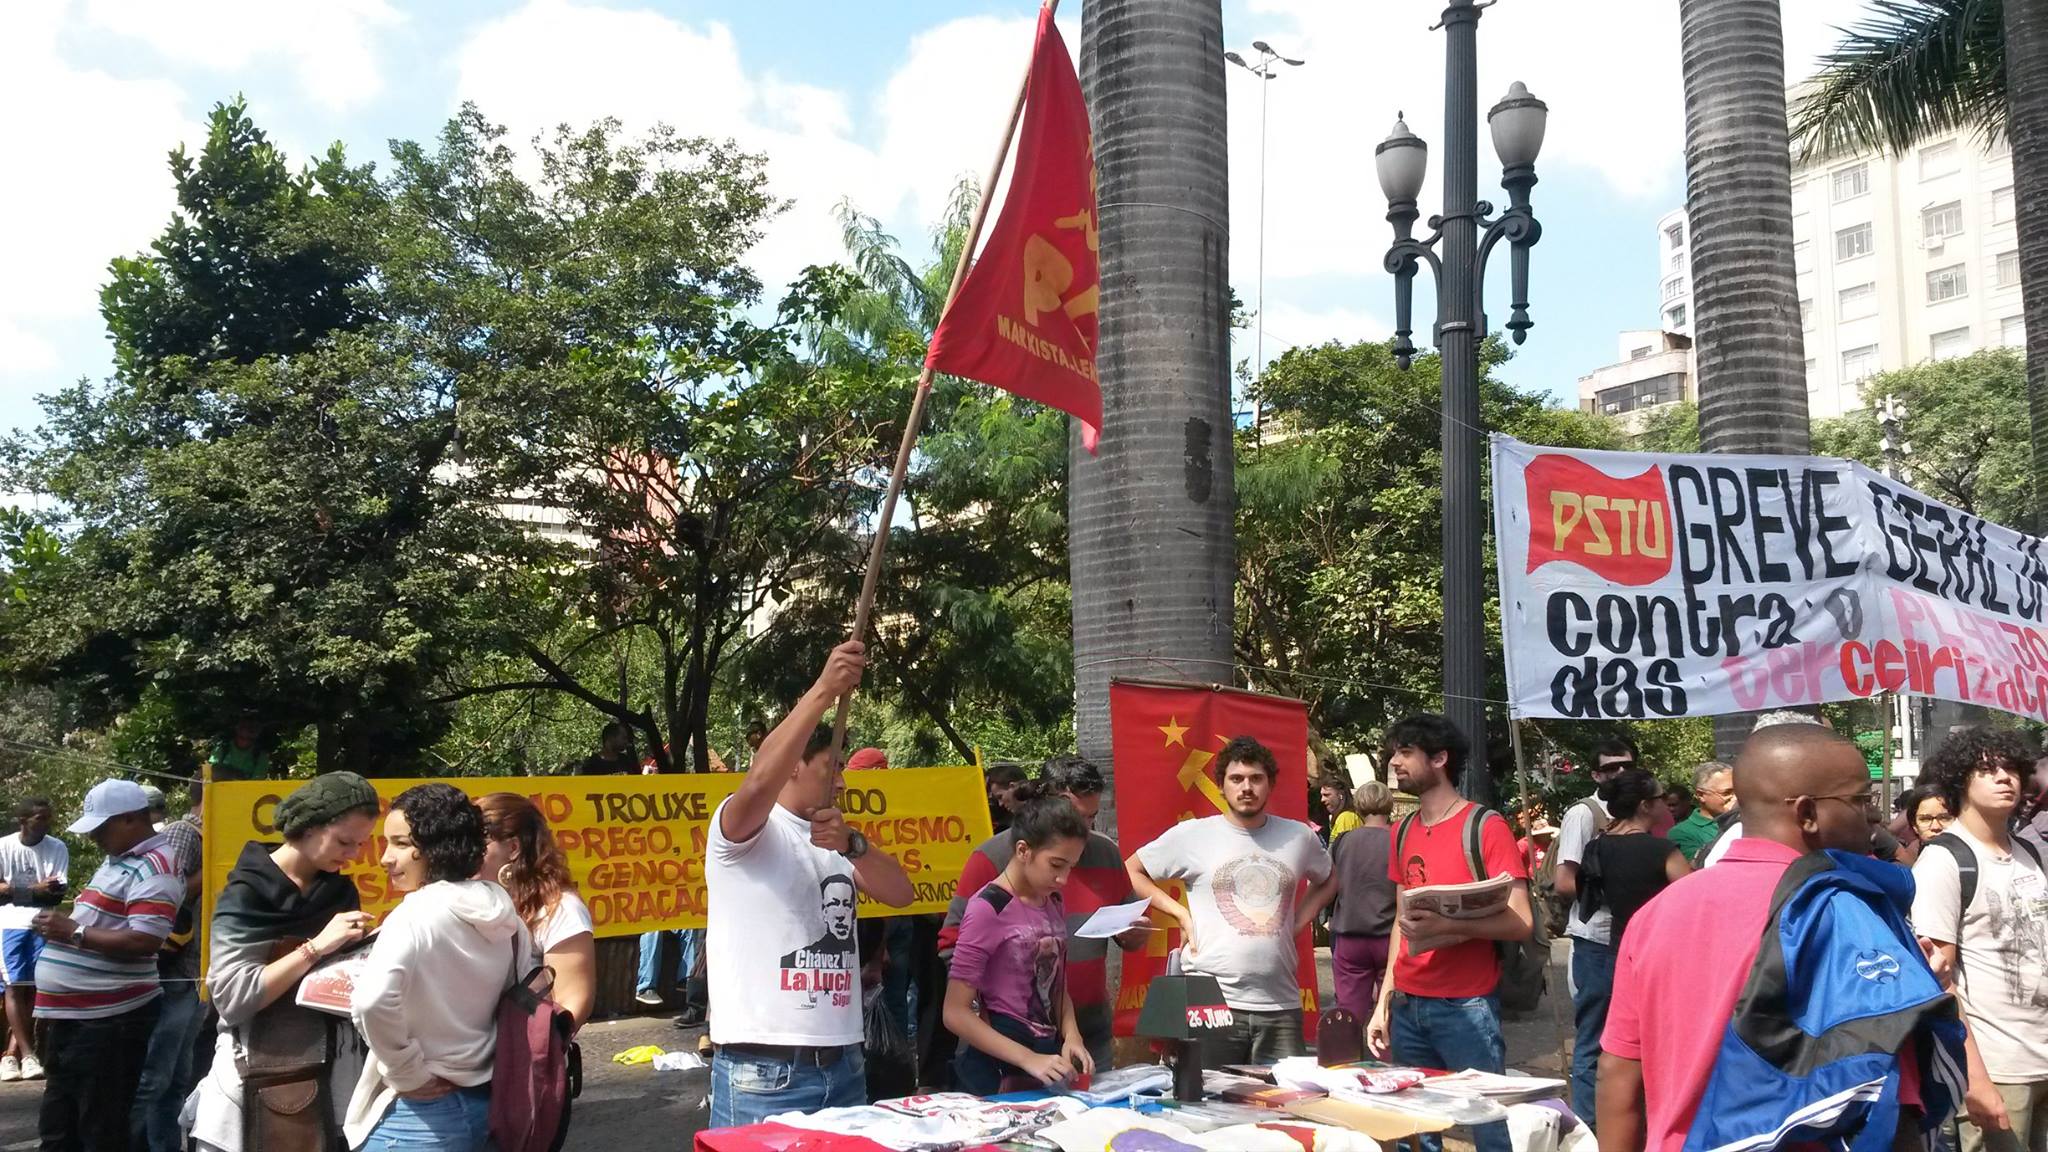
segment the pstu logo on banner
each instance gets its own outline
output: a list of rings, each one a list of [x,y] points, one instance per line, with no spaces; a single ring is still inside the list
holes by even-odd
[[[1574,457],[1547,453],[1534,458],[1525,468],[1529,517],[1528,572],[1554,561],[1573,562],[1614,583],[1633,586],[1653,584],[1670,573],[1672,562],[1672,516],[1661,467],[1653,466],[1633,477],[1615,478]]]

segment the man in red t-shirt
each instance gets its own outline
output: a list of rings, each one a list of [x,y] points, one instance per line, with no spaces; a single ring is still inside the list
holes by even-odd
[[[1677,1152],[1682,1149],[1760,942],[1776,887],[1788,867],[1806,852],[1832,848],[1861,853],[1869,851],[1870,835],[1863,807],[1869,781],[1863,754],[1853,743],[1822,725],[1788,724],[1757,729],[1744,746],[1733,773],[1744,832],[1717,864],[1671,884],[1633,917],[1618,955],[1613,992],[1603,1035],[1597,1088],[1599,1145],[1603,1152]]]
[[[1391,935],[1389,972],[1367,1033],[1373,1052],[1405,1065],[1452,1070],[1505,1071],[1505,1051],[1496,992],[1500,972],[1495,942],[1528,939],[1533,929],[1526,862],[1504,817],[1466,802],[1456,791],[1468,753],[1467,739],[1445,716],[1425,713],[1399,721],[1387,732],[1390,762],[1401,789],[1418,796],[1418,813],[1402,822],[1389,861],[1390,879],[1401,888],[1472,882],[1506,873],[1517,880],[1507,907],[1479,919],[1451,920],[1426,911],[1402,911]],[[1509,1152],[1511,1145],[1506,1123],[1477,1126],[1472,1135],[1477,1152]],[[1480,840],[1483,875],[1475,875],[1466,851],[1468,822],[1482,819]],[[1459,938],[1420,955],[1407,955],[1407,939]],[[1419,1137],[1423,1152],[1438,1152],[1437,1137]]]

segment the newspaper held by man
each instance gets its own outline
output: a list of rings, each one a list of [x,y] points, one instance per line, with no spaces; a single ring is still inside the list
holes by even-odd
[[[1510,895],[1518,881],[1506,873],[1500,873],[1488,879],[1464,883],[1432,885],[1401,889],[1401,912],[1426,911],[1450,920],[1472,920],[1486,917],[1508,906]],[[1441,947],[1461,942],[1466,937],[1450,935],[1411,936],[1404,933],[1403,937],[1409,956],[1417,956]]]

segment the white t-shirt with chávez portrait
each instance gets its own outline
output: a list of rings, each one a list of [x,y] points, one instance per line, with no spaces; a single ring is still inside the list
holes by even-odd
[[[43,908],[30,902],[28,887],[54,879],[68,883],[68,846],[56,836],[46,834],[33,846],[24,844],[19,832],[0,837],[0,875],[15,893],[10,901],[0,902],[0,929],[26,929],[31,927],[35,916]]]
[[[1313,831],[1304,823],[1271,815],[1257,829],[1245,829],[1221,814],[1181,822],[1138,851],[1137,857],[1154,881],[1183,880],[1187,888],[1185,903],[1193,916],[1196,952],[1183,957],[1185,971],[1216,977],[1228,1007],[1243,1011],[1284,1011],[1301,1009],[1297,946],[1293,926],[1301,881],[1319,883],[1331,873],[1331,858]]]
[[[1911,923],[1917,935],[1958,947],[1957,988],[1966,1005],[1966,1019],[1993,1082],[2024,1083],[2048,1080],[2048,877],[2023,847],[2005,855],[1973,837],[1959,820],[1947,828],[1973,851],[1978,872],[1976,891],[1968,909],[1959,909],[1962,879],[1954,853],[1932,842],[1923,848],[1913,868],[1916,889]]]
[[[725,837],[720,822],[727,799],[713,814],[708,830],[706,859],[708,987],[711,1035],[714,1043],[831,1047],[863,1043],[860,967],[855,929],[857,897],[852,864],[843,855],[812,845],[810,822],[775,804],[763,828],[747,841],[735,842]]]

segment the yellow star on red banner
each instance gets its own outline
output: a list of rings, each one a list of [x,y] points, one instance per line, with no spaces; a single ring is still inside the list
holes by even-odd
[[[1177,716],[1170,716],[1168,725],[1158,728],[1165,735],[1168,746],[1180,746],[1185,747],[1184,737],[1189,729],[1185,726],[1178,725]]]

